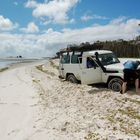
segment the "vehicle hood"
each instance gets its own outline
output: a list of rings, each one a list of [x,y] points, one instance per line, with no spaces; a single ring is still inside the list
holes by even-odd
[[[115,63],[117,64],[113,64],[105,66],[106,70],[113,70],[121,72],[123,72],[124,67],[123,63]]]

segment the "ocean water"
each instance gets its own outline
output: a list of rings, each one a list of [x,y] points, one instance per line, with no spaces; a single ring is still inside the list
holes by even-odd
[[[7,67],[11,64],[19,63],[23,62],[21,63],[27,63],[34,62],[42,60],[42,59],[31,58],[27,58],[25,59],[8,59],[10,60],[6,59],[0,59],[0,69],[3,68]]]
[[[19,62],[17,61],[4,61],[0,60],[0,68],[2,68],[6,67],[11,64]]]

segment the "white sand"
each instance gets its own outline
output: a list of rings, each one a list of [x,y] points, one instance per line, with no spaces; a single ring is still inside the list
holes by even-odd
[[[0,139],[3,140],[18,140],[29,139],[27,138],[35,132],[34,127],[36,119],[38,119],[38,115],[36,111],[39,109],[35,106],[38,104],[38,93],[33,84],[31,74],[31,70],[30,66],[25,67],[24,65],[23,67],[19,67],[0,73]]]
[[[140,136],[140,95],[133,93],[134,88],[126,94],[122,95],[109,90],[104,87],[100,86],[93,87],[85,85],[77,85],[69,83],[63,80],[58,79],[58,71],[55,67],[59,65],[57,60],[53,60],[46,65],[46,64],[42,67],[45,72],[36,69],[34,65],[30,65],[21,67],[14,68],[10,70],[0,73],[0,139],[5,140],[93,140],[97,139],[101,140],[106,139],[111,140],[128,139],[132,140],[133,139],[139,140]]]

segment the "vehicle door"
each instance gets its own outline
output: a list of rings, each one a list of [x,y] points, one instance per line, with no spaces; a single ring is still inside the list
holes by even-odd
[[[88,62],[88,56],[86,59],[87,66],[84,67],[81,71],[81,83],[84,84],[88,84],[101,83],[102,81],[102,71],[101,67],[97,64],[96,60],[92,58],[92,63],[91,61],[92,65],[91,63],[89,68],[88,64],[87,60]],[[92,67],[90,66],[93,65]]]

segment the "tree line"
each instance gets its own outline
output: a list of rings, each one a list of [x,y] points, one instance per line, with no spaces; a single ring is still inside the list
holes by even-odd
[[[59,57],[60,54],[66,51],[83,51],[98,50],[96,49],[101,50],[110,50],[112,51],[119,57],[139,58],[140,56],[140,36],[137,36],[135,39],[131,40],[124,40],[122,39],[110,41],[97,41],[93,43],[89,43],[89,42],[82,43],[79,45],[75,44],[71,44],[67,45],[67,47],[65,48],[63,48],[58,52],[55,54]]]

